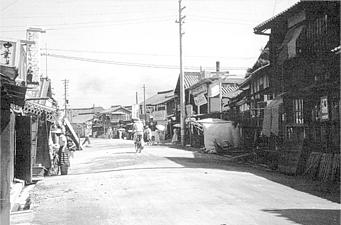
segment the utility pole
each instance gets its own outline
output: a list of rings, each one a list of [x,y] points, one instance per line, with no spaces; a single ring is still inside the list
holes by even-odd
[[[145,124],[147,121],[146,108],[146,104],[145,100],[146,102],[145,95],[145,83],[143,86],[144,93],[143,91],[144,95],[144,112]]]
[[[45,64],[46,69],[45,67],[46,71],[45,77],[48,78],[48,76],[47,71],[48,71],[47,67],[48,63],[47,58],[48,54],[47,50],[48,52],[47,47],[47,43],[45,43],[46,55],[45,60],[46,66]]]
[[[64,84],[64,110],[65,114],[64,117],[67,118],[67,106],[68,102],[67,98],[68,88],[69,80],[65,79],[63,80],[62,80]]]
[[[185,135],[185,99],[184,80],[183,68],[182,55],[182,37],[184,34],[182,31],[182,26],[184,22],[185,16],[182,16],[182,12],[185,8],[186,7],[182,7],[181,2],[182,4],[182,0],[179,0],[178,2],[179,6],[178,13],[179,13],[179,17],[177,21],[175,22],[179,24],[179,36],[180,64],[180,116],[181,136],[181,143],[183,147],[185,144],[185,139],[184,141]]]
[[[138,106],[138,92],[136,92],[136,103]]]

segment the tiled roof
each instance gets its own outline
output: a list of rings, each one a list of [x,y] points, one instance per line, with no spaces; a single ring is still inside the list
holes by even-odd
[[[185,90],[197,83],[199,82],[202,75],[202,72],[184,72],[184,86]],[[179,94],[180,90],[180,77],[179,75],[177,82],[176,87],[174,92]]]
[[[330,6],[338,8],[340,7],[340,1],[314,1],[300,0],[300,1],[296,3],[292,6],[283,11],[258,25],[254,28],[254,33],[259,34],[261,34],[266,30],[278,25],[278,24],[286,22],[288,17],[303,10],[309,9],[307,10],[314,12],[317,10],[325,9],[328,10]]]
[[[174,98],[174,90],[168,90],[170,91],[159,92],[155,95],[154,95],[146,100],[146,105],[156,105],[164,103]],[[144,102],[140,103],[143,104],[143,103]]]
[[[257,74],[265,70],[266,69],[270,69],[270,64],[267,64],[265,65],[261,67],[260,67],[251,73],[240,85],[242,87],[249,83]]]
[[[128,112],[126,113],[131,113],[131,111],[121,106],[116,106],[102,111],[99,113],[103,114],[106,114],[115,112],[120,109],[123,109],[121,110]]]
[[[265,29],[268,29],[274,21],[278,20],[282,20],[284,19],[283,17],[289,12],[295,10],[301,5],[303,1],[301,1],[296,3],[292,6],[278,14],[265,21],[258,25],[254,28],[254,32],[256,33],[260,32]]]
[[[199,72],[184,72],[184,85],[185,89],[186,89],[197,83],[200,79],[201,73]]]
[[[72,113],[76,115],[83,114],[94,114],[98,112],[100,112],[104,110],[103,107],[92,107],[90,108],[75,108],[71,109]]]
[[[242,78],[232,78],[228,77],[226,78],[225,78],[221,81],[224,83],[229,83],[240,84],[246,79]]]
[[[222,97],[231,98],[232,98],[238,95],[238,94],[242,91],[237,89],[240,87],[236,86],[225,85],[223,83],[222,88]]]
[[[84,115],[76,115],[72,117],[70,122],[73,123],[85,123],[85,122],[93,119],[93,114],[86,114]]]

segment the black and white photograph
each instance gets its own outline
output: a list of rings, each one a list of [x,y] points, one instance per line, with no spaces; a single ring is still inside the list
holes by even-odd
[[[340,79],[341,53],[340,18],[340,0],[318,1],[310,0],[0,0],[0,84],[1,88],[0,179],[0,225],[339,225],[341,214],[340,183]]]

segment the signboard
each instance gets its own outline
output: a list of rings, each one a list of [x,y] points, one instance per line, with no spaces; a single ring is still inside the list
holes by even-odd
[[[203,105],[207,103],[207,100],[204,94],[201,94],[199,95],[195,97],[194,96],[194,101],[197,106],[199,106]]]
[[[15,56],[16,50],[16,42],[6,41],[0,41],[0,64],[12,67],[16,66],[15,65],[15,61],[16,55]]]
[[[132,118],[137,119],[135,118],[139,118],[139,105],[138,104],[134,104],[133,106],[132,104]]]
[[[39,98],[40,89],[40,85],[34,84],[28,84],[27,87],[26,96],[25,94],[25,99],[30,98]]]
[[[27,47],[27,67],[29,72],[32,76],[28,82],[38,82],[40,81],[41,71],[41,54],[40,50],[42,46],[42,33],[44,33],[45,32],[41,29],[29,28],[31,29],[28,29],[26,34],[26,38],[28,41],[32,41],[35,43],[33,44],[28,44]]]
[[[216,81],[210,85],[209,86],[208,97],[214,97],[218,95],[219,95],[220,91],[220,88],[219,81]]]
[[[204,84],[200,86],[195,88],[192,90],[191,91],[192,95],[195,96],[200,95],[198,94],[203,94],[207,93],[207,86],[208,85]]]
[[[216,98],[210,98],[210,112],[220,112],[220,100],[217,96]]]
[[[329,118],[328,109],[328,105],[327,96],[324,96],[320,98],[320,102],[321,116],[321,120],[328,120]]]
[[[155,111],[151,114],[153,115],[153,120],[156,121],[165,120],[166,118],[166,110],[162,110],[160,111]]]

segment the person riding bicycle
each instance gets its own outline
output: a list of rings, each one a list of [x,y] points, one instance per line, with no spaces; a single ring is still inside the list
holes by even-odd
[[[143,148],[144,145],[143,136],[144,127],[142,121],[138,119],[134,121],[132,122],[134,122],[133,126],[134,138],[133,137],[134,143],[135,145],[139,143],[141,144],[141,148]],[[141,149],[138,151],[141,152]]]

